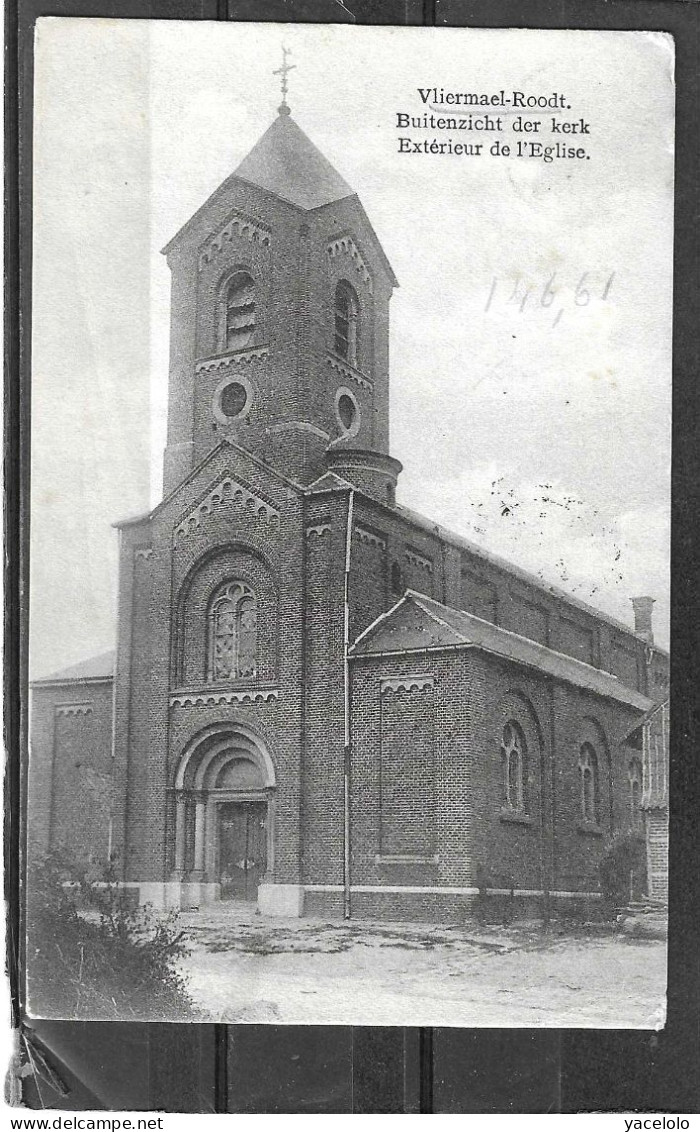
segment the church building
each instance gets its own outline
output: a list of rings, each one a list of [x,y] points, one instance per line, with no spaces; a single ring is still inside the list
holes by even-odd
[[[467,911],[479,894],[511,892],[523,902],[593,900],[598,894],[597,862],[614,832],[639,826],[639,752],[626,739],[668,693],[668,657],[653,645],[650,598],[636,598],[634,630],[478,548],[396,502],[401,465],[389,452],[389,304],[397,279],[357,195],[300,129],[284,101],[275,120],[246,157],[164,248],[172,278],[168,427],[163,499],[150,513],[119,522],[119,583],[116,651],[33,683],[28,808],[29,859],[68,849],[75,857],[115,865],[120,882],[157,907],[194,908],[225,900],[255,901],[263,913],[451,920]]]

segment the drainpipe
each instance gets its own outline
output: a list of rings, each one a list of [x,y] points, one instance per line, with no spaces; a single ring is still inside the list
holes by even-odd
[[[351,919],[351,906],[350,873],[351,869],[350,852],[350,776],[351,730],[350,677],[349,660],[349,588],[351,557],[351,546],[354,500],[354,491],[350,490],[348,500],[345,553],[343,611],[344,719],[344,801],[343,846],[344,853],[343,870],[343,910],[345,919]]]
[[[541,812],[542,828],[543,891],[547,922],[549,922],[552,908],[551,889],[555,882],[556,849],[555,845],[557,810],[556,769],[557,761],[556,694],[554,681],[548,680],[549,696],[549,752],[547,757],[546,742],[543,746],[543,755],[549,764],[546,787],[543,775]],[[548,805],[545,809],[548,794]],[[547,845],[547,835],[550,841]]]

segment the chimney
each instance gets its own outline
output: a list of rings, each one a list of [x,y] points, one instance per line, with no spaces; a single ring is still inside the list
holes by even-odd
[[[655,599],[648,596],[640,596],[631,598],[634,614],[634,633],[649,644],[653,644],[652,615],[652,609]]]

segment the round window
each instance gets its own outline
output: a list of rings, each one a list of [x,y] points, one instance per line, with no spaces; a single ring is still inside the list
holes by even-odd
[[[353,393],[345,387],[341,387],[335,392],[335,415],[342,436],[348,438],[354,437],[358,434],[361,423],[361,409]]]
[[[222,378],[214,392],[212,400],[212,412],[215,420],[224,426],[230,426],[233,421],[239,422],[248,416],[254,403],[254,388],[248,378],[242,375],[237,375],[235,379],[227,377]]]
[[[240,382],[231,382],[225,386],[221,392],[220,399],[220,408],[224,416],[230,419],[239,416],[245,408],[248,400],[248,391]]]

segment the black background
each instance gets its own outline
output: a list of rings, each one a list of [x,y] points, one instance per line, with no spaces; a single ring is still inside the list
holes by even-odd
[[[34,1108],[256,1113],[450,1113],[642,1112],[697,1113],[700,1096],[698,842],[700,738],[700,651],[698,644],[700,445],[698,240],[700,5],[691,0],[349,0],[251,0],[9,0],[6,7],[5,462],[5,727],[9,758],[6,775],[5,888],[10,907],[9,958],[15,1023],[30,1042],[30,1063],[51,1067],[23,1080],[24,1104]],[[22,956],[19,923],[20,800],[25,769],[27,709],[26,675],[30,405],[32,52],[34,21],[44,15],[195,20],[323,22],[370,24],[667,30],[675,36],[677,97],[674,270],[673,401],[671,836],[668,1020],[664,1031],[427,1029],[86,1023],[23,1021],[19,991]]]

